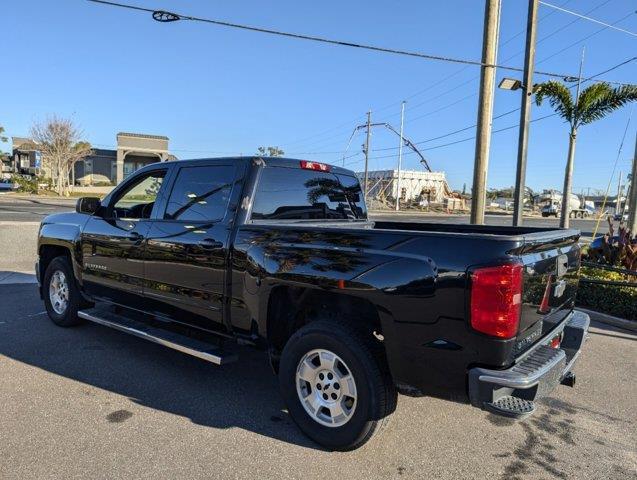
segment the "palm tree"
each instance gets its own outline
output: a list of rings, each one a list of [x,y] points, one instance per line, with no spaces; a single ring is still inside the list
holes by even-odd
[[[625,85],[614,88],[608,83],[602,82],[591,85],[585,89],[574,100],[569,88],[559,81],[550,81],[536,85],[534,89],[536,104],[540,106],[546,97],[556,113],[570,124],[568,156],[565,173],[561,211],[560,227],[569,228],[569,201],[571,189],[577,131],[580,126],[588,124],[600,119],[617,109],[632,101],[637,100],[637,85]]]

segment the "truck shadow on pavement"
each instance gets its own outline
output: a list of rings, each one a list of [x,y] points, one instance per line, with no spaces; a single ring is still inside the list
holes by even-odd
[[[139,405],[188,418],[196,424],[217,429],[240,428],[285,442],[313,449],[322,449],[299,431],[285,411],[278,389],[277,380],[269,365],[266,354],[246,347],[239,349],[239,361],[222,367],[215,366],[204,361],[98,325],[88,324],[72,328],[60,328],[52,324],[47,317],[33,285],[6,285],[2,287],[2,297],[10,300],[0,305],[0,355],[34,366],[38,368],[89,385],[74,391],[76,395],[86,395],[100,402],[93,387],[125,396]],[[130,410],[113,408],[104,418],[104,422],[124,423],[135,414],[135,407]],[[19,305],[10,306],[13,294],[20,297]]]

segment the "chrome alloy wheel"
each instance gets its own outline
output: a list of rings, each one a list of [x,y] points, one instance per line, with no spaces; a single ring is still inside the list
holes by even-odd
[[[304,355],[297,366],[296,377],[297,394],[306,412],[319,424],[330,427],[339,427],[347,423],[351,418],[356,408],[357,402],[357,392],[355,380],[349,368],[342,359],[332,352],[322,349],[315,349]]]
[[[49,287],[49,297],[52,308],[57,314],[62,315],[65,313],[69,302],[69,287],[64,273],[60,270],[56,270],[51,277]]]

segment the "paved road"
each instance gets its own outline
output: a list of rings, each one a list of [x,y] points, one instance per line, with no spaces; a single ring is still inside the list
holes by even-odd
[[[0,475],[1,479],[50,478],[79,478],[114,479],[149,478],[374,479],[408,478],[595,479],[637,478],[636,337],[604,326],[594,329],[576,371],[579,378],[577,388],[559,387],[534,417],[517,423],[482,412],[469,406],[431,398],[400,397],[398,409],[386,431],[363,449],[348,453],[327,453],[301,435],[285,413],[276,385],[263,353],[248,349],[240,350],[240,362],[219,368],[199,360],[93,324],[70,329],[56,328],[46,317],[33,285],[4,285],[0,287],[0,435]]]
[[[23,222],[39,222],[47,215],[58,212],[72,210],[75,208],[76,199],[37,197],[16,196],[11,194],[2,194],[0,197],[0,221]]]
[[[345,454],[326,452],[300,434],[285,412],[264,353],[242,348],[239,363],[218,367],[99,326],[87,325],[73,329],[55,328],[45,316],[34,285],[14,283],[23,277],[2,275],[19,271],[32,272],[38,221],[43,215],[71,207],[73,202],[9,199],[0,197],[0,359],[0,479],[43,478],[258,478],[530,478],[635,478],[637,474],[635,387],[634,374],[637,364],[635,336],[603,326],[594,330],[579,367],[577,389],[559,388],[535,417],[520,423],[510,422],[463,405],[430,398],[400,398],[398,409],[386,433],[361,450]],[[489,222],[507,219],[489,217]],[[458,220],[436,217],[436,221]]]

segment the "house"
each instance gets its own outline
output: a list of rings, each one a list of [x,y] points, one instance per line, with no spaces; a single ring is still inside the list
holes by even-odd
[[[117,144],[115,149],[93,148],[91,154],[75,164],[72,174],[72,183],[79,185],[90,185],[105,186],[118,184],[136,170],[150,163],[177,159],[168,152],[169,139],[165,136],[121,132],[116,135]],[[38,144],[30,139],[21,137],[12,137],[13,147],[13,153],[9,162],[3,164],[3,173],[30,175],[50,175],[50,173],[42,169]]]

